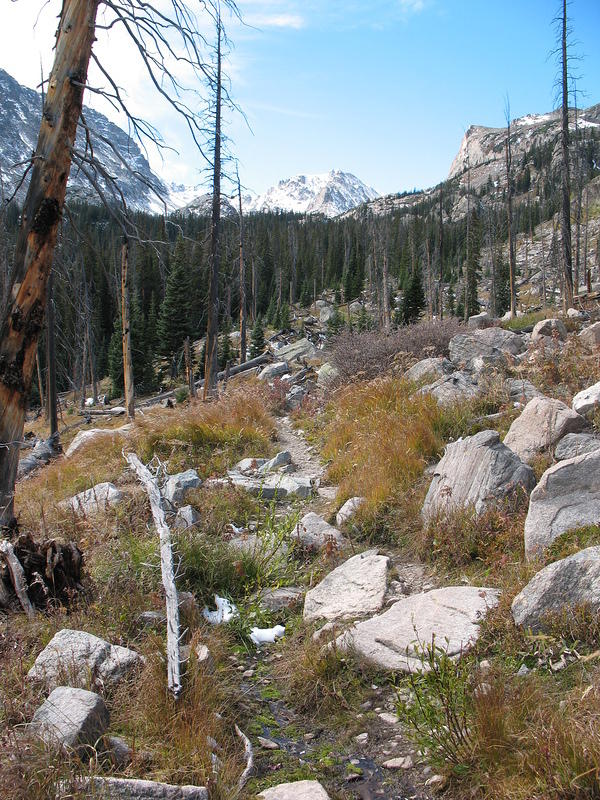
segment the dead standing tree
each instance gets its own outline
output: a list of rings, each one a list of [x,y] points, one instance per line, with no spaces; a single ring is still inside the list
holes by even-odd
[[[182,98],[183,87],[173,71],[172,64],[184,64],[197,77],[207,77],[207,70],[200,52],[205,42],[195,16],[182,0],[169,0],[159,6],[143,0],[63,0],[56,41],[54,62],[47,89],[37,145],[18,235],[6,304],[0,322],[0,525],[12,525],[14,488],[27,400],[34,372],[38,340],[44,321],[47,288],[71,164],[75,164],[97,190],[102,200],[107,199],[97,176],[108,177],[96,159],[82,112],[84,88],[101,94],[126,115],[134,135],[139,139],[150,139],[160,145],[160,138],[152,127],[129,112],[118,86],[107,69],[92,53],[93,42],[100,31],[121,27],[130,38],[145,67],[151,83],[157,91],[186,122],[191,135],[198,146],[204,131],[202,119]],[[104,90],[87,87],[87,77],[90,60],[94,62],[111,88]],[[86,128],[86,150],[82,153],[75,148],[78,122]],[[100,6],[106,12],[98,24],[97,17]],[[226,3],[235,10],[234,2]]]

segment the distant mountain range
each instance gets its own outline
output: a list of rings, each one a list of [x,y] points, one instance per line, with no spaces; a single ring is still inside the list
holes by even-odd
[[[169,211],[179,211],[203,215],[210,213],[211,197],[204,186],[167,185],[151,168],[136,142],[123,130],[102,114],[86,107],[85,116],[88,126],[96,133],[92,137],[95,156],[109,175],[115,179],[131,209],[161,213],[164,207],[158,195],[165,199]],[[380,195],[349,172],[332,171],[325,174],[296,176],[280,182],[262,195],[247,194],[243,199],[245,212],[278,211],[337,216]],[[36,148],[43,100],[40,94],[20,84],[5,71],[0,68],[0,196],[9,197],[18,185],[27,163]],[[73,165],[69,182],[69,194],[93,202],[97,202],[97,193],[86,176]],[[225,215],[237,214],[236,205],[223,198],[222,210]],[[83,131],[79,130],[76,146],[82,152],[85,148]],[[107,181],[98,173],[94,178],[106,193]],[[18,190],[18,200],[24,199],[27,182]],[[126,159],[127,167],[116,155],[111,144]]]

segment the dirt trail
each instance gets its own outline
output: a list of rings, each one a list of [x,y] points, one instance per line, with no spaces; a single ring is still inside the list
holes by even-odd
[[[281,445],[281,449],[287,450],[291,453],[293,465],[296,465],[298,473],[310,478],[317,478],[322,479],[324,473],[324,469],[316,452],[306,443],[303,432],[294,430],[290,418],[287,416],[277,418],[278,439]]]

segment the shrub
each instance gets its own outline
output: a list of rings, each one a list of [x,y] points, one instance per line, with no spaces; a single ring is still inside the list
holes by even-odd
[[[443,321],[425,321],[412,325],[408,325],[388,333],[381,331],[368,331],[357,333],[345,332],[336,337],[333,344],[331,361],[339,371],[340,382],[344,383],[358,378],[371,379],[386,373],[400,361],[399,365],[403,368],[416,360],[430,356],[447,356],[449,340],[461,330],[458,320],[451,318]]]

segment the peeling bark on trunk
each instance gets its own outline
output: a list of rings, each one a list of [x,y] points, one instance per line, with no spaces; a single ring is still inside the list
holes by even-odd
[[[1,324],[0,345],[0,524],[9,523],[13,517],[13,497],[20,442],[22,438],[26,404],[33,375],[38,339],[43,325],[47,287],[71,163],[71,147],[74,142],[94,36],[98,0],[63,0],[53,68],[50,76],[30,184],[25,202],[17,241],[8,302]]]
[[[240,295],[239,306],[240,346],[240,365],[246,361],[247,341],[246,310],[246,279],[244,255],[244,223],[242,203],[240,178],[238,173],[238,190],[239,212],[239,291]]]

